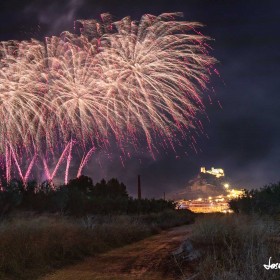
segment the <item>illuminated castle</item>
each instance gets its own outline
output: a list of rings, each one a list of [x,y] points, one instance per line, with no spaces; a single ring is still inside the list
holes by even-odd
[[[181,199],[177,201],[178,209],[188,209],[194,212],[199,213],[211,213],[216,212],[231,213],[232,211],[229,207],[229,200],[235,199],[244,195],[244,190],[240,189],[236,189],[232,188],[230,184],[224,181],[225,177],[224,170],[219,168],[219,169],[212,167],[211,170],[206,170],[206,167],[201,167],[199,175],[193,180],[189,181],[192,185],[188,189],[188,195],[192,192],[197,196],[195,197],[186,199]]]
[[[211,170],[206,170],[205,167],[201,167],[201,173],[210,174],[216,177],[217,178],[223,177],[225,176],[224,171],[223,169],[217,169],[213,167],[212,166]]]

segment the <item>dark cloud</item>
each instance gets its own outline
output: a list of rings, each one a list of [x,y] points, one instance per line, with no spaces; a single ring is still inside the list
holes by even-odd
[[[53,35],[58,33],[65,29],[73,26],[73,22],[76,18],[76,14],[79,8],[84,4],[84,0],[71,0],[69,1],[54,1],[46,2],[42,7],[42,4],[38,2],[34,2],[29,5],[24,9],[24,13],[30,16],[34,16],[37,20],[39,25],[44,26],[47,30],[47,35]]]

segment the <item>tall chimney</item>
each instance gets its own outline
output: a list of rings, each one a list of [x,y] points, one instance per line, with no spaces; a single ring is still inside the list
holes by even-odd
[[[139,174],[138,177],[138,199],[141,199],[141,179]]]

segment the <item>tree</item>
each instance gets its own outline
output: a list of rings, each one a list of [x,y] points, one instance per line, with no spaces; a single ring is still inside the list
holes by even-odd
[[[76,189],[80,191],[80,192],[87,193],[93,188],[93,183],[91,178],[87,176],[83,175],[80,176],[80,177],[70,180],[68,184],[66,186],[70,189]]]
[[[103,179],[93,187],[92,194],[95,197],[109,197],[114,198],[119,197],[128,198],[128,194],[126,188],[126,187],[122,182],[120,183],[116,178],[112,178],[107,182]]]
[[[245,192],[244,196],[234,199],[229,204],[232,210],[239,213],[253,213],[253,212],[261,214],[276,215],[280,215],[280,183],[276,184],[272,184],[264,187],[260,189],[248,191]]]

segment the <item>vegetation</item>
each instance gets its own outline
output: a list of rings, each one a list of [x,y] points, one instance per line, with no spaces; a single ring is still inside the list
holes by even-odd
[[[261,189],[257,190],[246,191],[242,197],[230,201],[230,206],[233,211],[237,213],[251,214],[256,213],[262,215],[271,215],[275,216],[280,214],[280,183],[276,183],[278,184],[273,184],[265,186]]]
[[[203,253],[197,268],[197,279],[208,280],[212,279],[219,280],[254,280],[279,279],[279,273],[274,270],[267,270],[262,266],[269,263],[269,257],[272,257],[272,262],[276,263],[279,262],[279,245],[274,238],[279,232],[279,228],[273,220],[249,216],[233,215],[227,216],[222,215],[218,216],[204,216],[195,223],[192,238],[193,245]]]
[[[36,182],[29,182],[26,187],[19,180],[13,180],[10,184],[6,186],[4,191],[0,192],[0,210],[3,216],[13,210],[34,211],[38,213],[60,213],[68,215],[81,216],[89,214],[100,214],[104,215],[111,214],[133,214],[156,213],[166,210],[175,210],[176,204],[172,201],[149,199],[134,199],[129,197],[125,185],[114,178],[106,182],[104,179],[100,182],[94,185],[90,177],[84,176],[80,176],[79,178],[71,180],[67,185],[63,185],[55,188],[50,182],[45,182],[39,186]]]
[[[144,238],[158,232],[160,229],[188,223],[192,221],[193,217],[191,213],[187,211],[169,211],[161,213],[132,216],[125,215],[117,216],[102,216],[98,215],[81,218],[72,218],[63,216],[45,215],[26,214],[21,213],[17,216],[7,219],[0,224],[0,279],[32,279],[37,279],[38,276],[51,270],[81,259],[87,256],[94,255]]]
[[[0,224],[0,279],[36,279],[40,275],[51,270],[95,254],[142,239],[163,229],[192,222],[193,214],[186,210],[175,210],[176,204],[170,201],[151,199],[134,199],[129,196],[124,184],[113,178],[107,182],[104,180],[94,185],[90,177],[82,176],[71,181],[66,185],[54,187],[49,181],[39,185],[35,182],[30,182],[25,186],[19,180],[12,180],[0,193],[0,208],[2,220]]]
[[[279,253],[280,245],[279,240],[280,226],[279,222],[280,206],[280,183],[269,185],[257,190],[245,191],[244,195],[230,201],[230,207],[236,214],[229,215],[219,214],[206,214],[196,218],[191,238],[185,246],[187,249],[176,261],[176,267],[180,267],[180,273],[188,272],[192,269],[193,279],[206,280],[270,280],[280,279],[278,271],[274,269],[267,270],[263,267],[268,264],[271,257],[271,263],[279,263]]]

